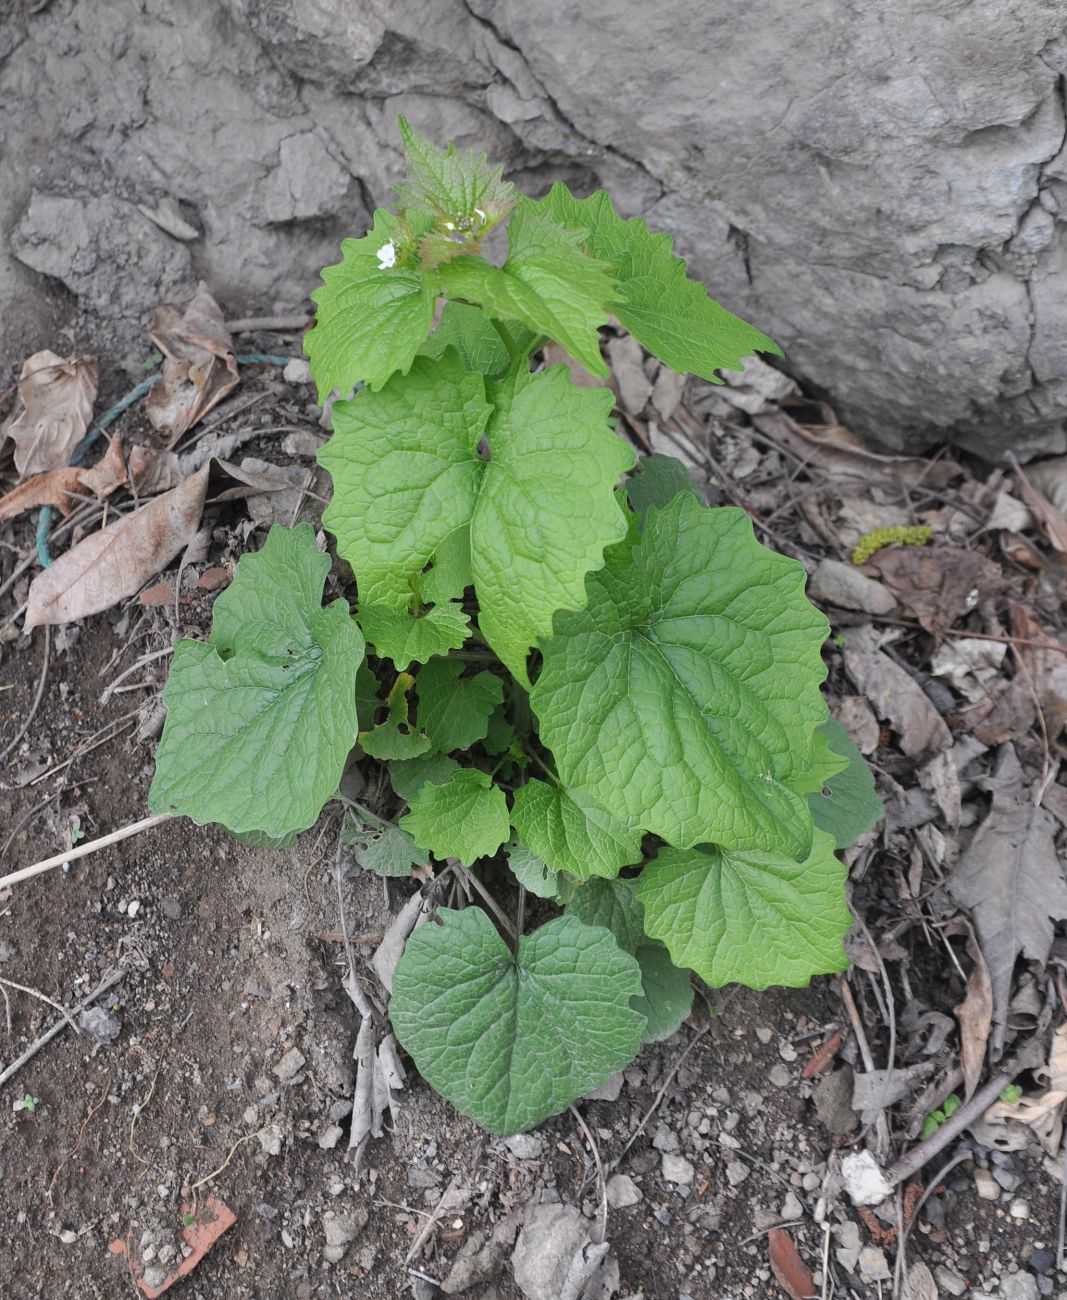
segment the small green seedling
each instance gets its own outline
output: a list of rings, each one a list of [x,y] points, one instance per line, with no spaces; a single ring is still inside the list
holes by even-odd
[[[1007,1104],[1015,1104],[1020,1100],[1023,1094],[1022,1087],[1016,1084],[1008,1084],[1001,1092],[999,1096],[1000,1101]]]
[[[191,1228],[197,1221],[198,1216],[194,1213],[186,1211],[181,1213],[181,1223],[184,1228]]]
[[[962,1104],[961,1100],[954,1092],[947,1097],[940,1108],[927,1115],[924,1119],[921,1130],[922,1139],[928,1138],[942,1126],[946,1120],[956,1113]]]
[[[358,863],[386,875],[459,880],[458,899],[492,898],[491,910],[437,908],[436,921],[415,931],[395,971],[390,1012],[396,1034],[430,1084],[490,1131],[526,1130],[602,1083],[648,1042],[672,1035],[691,1009],[693,971],[709,984],[794,985],[845,967],[845,868],[835,853],[873,825],[882,811],[862,757],[829,715],[820,691],[827,621],[805,598],[802,566],[759,545],[743,510],[710,508],[684,468],[662,455],[638,461],[611,421],[611,389],[575,385],[568,367],[538,361],[550,339],[594,375],[607,376],[597,333],[612,317],[667,366],[714,382],[755,352],[778,352],[771,340],[715,303],[673,254],[670,237],[619,216],[604,192],[579,200],[560,182],[541,200],[519,195],[483,157],[433,147],[400,119],[409,173],[394,211],[379,210],[367,236],[344,242],[340,264],[326,268],[306,346],[322,401],[336,391],[332,437],[319,454],[334,487],[323,521],[355,576],[355,612],[343,597],[321,604],[331,564],[308,525],[274,529],[216,602],[210,640],[175,646],[150,806],[221,824],[247,842],[285,847],[334,797],[353,747],[386,766],[393,794],[344,832]],[[488,261],[488,234],[507,222],[507,253]],[[516,899],[513,922],[496,900]]]
[[[40,1103],[40,1099],[27,1091],[22,1097],[16,1100],[13,1104],[13,1111],[17,1113],[24,1110],[33,1115]]]

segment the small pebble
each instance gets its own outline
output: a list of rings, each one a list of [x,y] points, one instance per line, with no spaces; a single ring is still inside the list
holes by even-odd
[[[664,1153],[662,1157],[661,1166],[662,1175],[665,1180],[677,1185],[690,1185],[694,1181],[695,1171],[691,1162],[684,1157],[669,1153]]]
[[[777,1064],[769,1071],[769,1078],[771,1083],[780,1088],[785,1088],[791,1085],[792,1081],[792,1075],[788,1068],[783,1064]]]
[[[1030,1206],[1027,1201],[1020,1198],[1012,1201],[1009,1208],[1009,1213],[1013,1219],[1028,1220],[1031,1212]]]
[[[801,1218],[804,1214],[802,1203],[794,1192],[789,1192],[783,1200],[780,1211],[780,1216],[782,1220],[788,1221]]]
[[[141,905],[139,900],[133,899],[135,900],[130,901],[127,908],[127,914],[131,919],[137,915]]]
[[[1001,1189],[990,1171],[979,1167],[974,1170],[973,1177],[978,1196],[982,1199],[993,1201],[998,1199]]]
[[[660,1124],[657,1128],[652,1144],[655,1149],[661,1152],[676,1152],[679,1144],[677,1135],[664,1124]]]
[[[756,1029],[756,1035],[760,1042],[764,1044],[769,1044],[773,1037],[773,1031],[768,1026],[758,1026]]]
[[[1056,1258],[1055,1251],[1042,1247],[1033,1249],[1028,1262],[1028,1267],[1037,1274],[1045,1274],[1052,1269]]]
[[[289,1083],[293,1081],[303,1068],[306,1063],[306,1059],[299,1049],[294,1046],[288,1050],[274,1067],[274,1074],[283,1082]]]
[[[505,1144],[509,1151],[518,1158],[524,1160],[534,1160],[540,1157],[543,1151],[544,1144],[543,1140],[539,1135],[530,1133],[520,1133],[506,1139]]]
[[[943,1265],[937,1265],[934,1270],[934,1277],[941,1293],[954,1297],[964,1296],[968,1288],[967,1281],[956,1272]]]
[[[728,1181],[731,1186],[738,1186],[746,1180],[750,1174],[750,1170],[748,1165],[741,1161],[730,1161],[726,1167],[726,1173]]]
[[[609,1206],[614,1209],[623,1209],[634,1205],[642,1200],[642,1192],[628,1175],[616,1173],[607,1181],[606,1192]]]

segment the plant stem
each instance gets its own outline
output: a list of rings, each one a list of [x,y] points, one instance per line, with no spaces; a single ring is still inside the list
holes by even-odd
[[[523,934],[525,917],[526,889],[524,885],[520,883],[518,893],[518,900],[516,922],[516,933],[517,939],[521,938]]]
[[[491,318],[494,328],[504,344],[511,362],[514,365],[527,359],[520,351],[504,325],[495,318]]]

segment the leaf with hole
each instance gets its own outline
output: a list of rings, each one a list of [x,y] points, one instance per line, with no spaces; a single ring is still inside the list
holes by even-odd
[[[817,734],[828,745],[831,757],[837,761],[837,771],[829,771],[829,765],[819,773],[819,783],[807,796],[816,826],[832,835],[838,850],[848,848],[861,836],[878,824],[885,815],[885,808],[876,791],[874,777],[862,754],[843,727],[836,719],[830,718],[819,727]]]
[[[413,663],[424,664],[435,656],[445,655],[449,650],[459,648],[470,635],[470,618],[457,603],[451,602],[430,608],[417,615],[380,605],[363,605],[359,611],[359,622],[368,643],[379,657],[391,660],[398,670],[404,671]]]
[[[484,912],[470,907],[462,912],[440,910],[441,926],[425,925],[412,936],[395,972],[390,1013],[397,1036],[429,1084],[491,1133],[507,1134],[528,1130],[602,1083],[634,1057],[645,1021],[629,1004],[642,989],[636,959],[621,950],[608,930],[586,926],[573,917],[560,917],[521,939],[513,955]]]
[[[396,760],[411,759],[428,752],[432,747],[430,739],[411,722],[409,692],[415,679],[408,673],[399,673],[387,700],[387,718],[367,731],[360,732],[359,741],[365,753],[380,760]]]

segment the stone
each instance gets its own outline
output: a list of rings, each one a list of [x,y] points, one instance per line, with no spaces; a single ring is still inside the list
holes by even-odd
[[[726,1167],[726,1173],[729,1184],[734,1187],[738,1186],[746,1180],[750,1174],[750,1167],[742,1161],[738,1160],[734,1160],[729,1162]]]
[[[850,564],[831,559],[824,559],[817,565],[808,582],[808,594],[814,600],[820,603],[877,615],[887,615],[896,608],[897,602],[885,585],[867,576]]]
[[[946,1295],[956,1297],[963,1296],[968,1289],[968,1284],[965,1279],[953,1270],[943,1265],[937,1265],[934,1270],[934,1277],[940,1291]]]
[[[583,1286],[595,1288],[595,1275],[603,1268],[610,1268],[607,1262],[609,1247],[607,1242],[595,1246],[589,1239],[593,1224],[573,1207],[560,1204],[542,1204],[528,1207],[511,1259],[515,1281],[527,1300],[560,1300],[566,1282],[574,1283],[574,1295],[580,1294]]]
[[[324,1235],[326,1243],[323,1254],[327,1262],[338,1263],[343,1258],[350,1244],[365,1227],[368,1220],[368,1211],[361,1207],[345,1213],[339,1213],[331,1210],[324,1213],[322,1217]]]
[[[789,1221],[801,1218],[804,1213],[803,1205],[795,1192],[789,1191],[783,1201],[779,1213],[781,1220]]]
[[[1018,1198],[1011,1201],[1009,1208],[1009,1213],[1012,1218],[1020,1220],[1027,1220],[1030,1218],[1031,1210],[1030,1204],[1024,1199]]]
[[[399,174],[398,111],[435,138],[487,150],[514,174],[563,175],[582,193],[604,184],[621,210],[668,232],[724,305],[751,318],[783,345],[789,369],[831,396],[844,423],[889,447],[914,448],[949,440],[996,455],[1010,438],[1019,453],[1067,451],[1064,422],[1067,370],[1067,154],[1059,81],[1067,64],[1061,6],[1049,0],[901,0],[893,6],[793,5],[768,24],[760,7],[664,0],[654,13],[635,1],[446,0],[343,7],[338,0],[187,0],[177,24],[168,0],[145,0],[133,25],[121,4],[19,7],[0,35],[0,98],[6,104],[0,178],[0,228],[12,235],[0,258],[0,350],[23,355],[48,341],[67,304],[41,289],[47,275],[137,339],[151,306],[191,291],[193,265],[228,311],[299,305],[346,235],[362,235]],[[796,49],[819,49],[819,59],[796,59]]]
[[[1035,1274],[1044,1274],[1049,1272],[1054,1266],[1056,1258],[1056,1252],[1046,1247],[1035,1247],[1028,1261],[1028,1266]]]
[[[1015,1272],[1003,1278],[1000,1284],[1000,1294],[1001,1300],[1039,1300],[1040,1293],[1036,1278],[1029,1272]]]
[[[866,1282],[887,1281],[893,1277],[884,1251],[880,1248],[872,1246],[865,1246],[859,1252],[858,1265],[861,1276]]]
[[[683,1156],[669,1153],[664,1153],[661,1160],[661,1170],[663,1178],[668,1182],[678,1185],[691,1185],[695,1176],[695,1171],[691,1162]]]
[[[642,1199],[642,1193],[632,1178],[625,1174],[617,1173],[609,1178],[606,1185],[606,1193],[609,1206],[614,1209],[623,1209],[638,1204]]]
[[[785,1088],[791,1085],[793,1077],[786,1065],[777,1062],[771,1069],[768,1076],[771,1083],[780,1088]]]
[[[677,1135],[668,1127],[661,1123],[657,1127],[652,1143],[653,1147],[660,1152],[676,1152],[679,1144]]]
[[[844,1136],[856,1128],[859,1121],[851,1105],[854,1085],[853,1071],[846,1065],[823,1076],[816,1086],[813,1096],[817,1117],[833,1136]]]
[[[274,1067],[273,1072],[281,1082],[290,1084],[296,1081],[297,1077],[303,1069],[306,1063],[306,1059],[302,1052],[294,1046],[288,1049]]]
[[[531,1133],[518,1133],[506,1139],[505,1144],[509,1151],[518,1158],[524,1160],[534,1160],[540,1157],[544,1149],[544,1141],[541,1136]]]
[[[992,1174],[989,1170],[979,1167],[973,1171],[973,1177],[977,1193],[980,1198],[991,1201],[997,1200],[1000,1194],[1000,1188]]]

